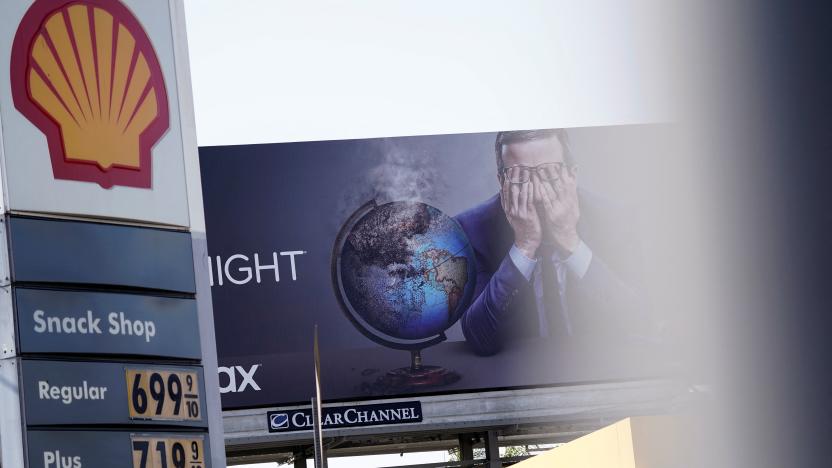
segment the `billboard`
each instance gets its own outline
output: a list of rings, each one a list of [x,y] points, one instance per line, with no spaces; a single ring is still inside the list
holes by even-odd
[[[662,350],[661,317],[650,306],[650,288],[645,286],[643,243],[648,240],[640,226],[638,203],[643,191],[632,191],[645,176],[641,162],[662,133],[660,126],[626,126],[618,127],[500,132],[199,148],[209,244],[210,270],[224,410],[306,403],[313,394],[312,335],[316,323],[320,333],[322,397],[330,401],[569,384],[651,377],[667,372],[671,364]]]

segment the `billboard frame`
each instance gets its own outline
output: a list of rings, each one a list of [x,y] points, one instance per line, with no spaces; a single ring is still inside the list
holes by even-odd
[[[324,430],[324,439],[344,442],[370,438],[378,442],[378,436],[395,439],[422,438],[426,439],[444,435],[455,440],[457,434],[501,429],[521,433],[523,428],[550,427],[545,437],[560,440],[570,439],[632,415],[668,413],[690,393],[686,383],[672,379],[649,379],[618,382],[578,384],[538,388],[458,393],[406,398],[389,398],[361,401],[361,405],[419,400],[422,404],[423,418],[422,423],[333,429]],[[226,445],[230,462],[272,461],[279,453],[296,451],[297,447],[310,445],[313,431],[270,433],[268,427],[267,412],[308,408],[309,404],[240,410],[227,410],[223,411]],[[379,446],[350,447],[349,455],[379,453]],[[417,444],[395,443],[396,451],[406,451],[409,444],[417,450]],[[325,404],[325,408],[354,405],[355,401]],[[251,458],[252,451],[265,452],[270,454]]]

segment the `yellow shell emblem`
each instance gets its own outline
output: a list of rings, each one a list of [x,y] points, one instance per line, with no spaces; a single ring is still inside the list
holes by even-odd
[[[169,127],[168,105],[163,75],[154,50],[146,33],[132,13],[117,0],[86,0],[58,2],[47,0],[38,0],[29,9],[21,22],[15,37],[12,56],[12,83],[15,106],[47,136],[55,178],[96,182],[105,187],[123,185],[150,188],[151,149]]]

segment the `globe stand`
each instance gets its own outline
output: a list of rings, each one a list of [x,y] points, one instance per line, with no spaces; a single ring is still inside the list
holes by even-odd
[[[455,372],[451,371],[439,366],[427,366],[422,364],[421,350],[411,350],[411,366],[400,368],[389,371],[386,375],[380,378],[383,387],[386,393],[394,393],[400,391],[409,391],[441,386],[448,385],[456,382],[460,379],[460,375]]]

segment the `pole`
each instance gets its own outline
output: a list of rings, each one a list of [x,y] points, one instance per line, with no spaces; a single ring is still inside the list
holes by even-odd
[[[459,461],[474,461],[473,452],[473,442],[470,434],[459,434],[458,437],[460,454]]]
[[[294,463],[293,468],[307,468],[306,457],[306,450],[301,447],[297,449],[294,453]]]
[[[327,468],[327,462],[323,444],[322,427],[321,393],[320,384],[320,359],[318,341],[318,328],[316,323],[314,329],[314,341],[313,345],[314,363],[315,385],[315,397],[312,398],[313,428],[313,436],[315,456],[315,468]]]
[[[499,468],[503,466],[500,459],[499,448],[496,431],[490,429],[486,434],[485,445],[486,453],[486,457],[488,461],[488,468]]]

